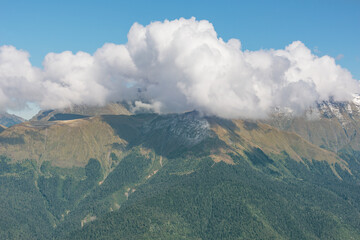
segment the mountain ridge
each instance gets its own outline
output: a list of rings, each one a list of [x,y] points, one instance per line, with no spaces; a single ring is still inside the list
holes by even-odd
[[[109,115],[87,116],[82,118],[30,121],[19,124],[0,132],[0,179],[4,184],[0,185],[1,191],[0,206],[11,206],[0,210],[0,214],[12,220],[12,228],[0,221],[0,238],[11,239],[125,239],[129,238],[144,239],[164,238],[209,239],[257,238],[264,239],[347,239],[360,237],[360,203],[360,165],[355,150],[342,153],[344,145],[339,145],[341,152],[322,146],[312,138],[303,137],[300,130],[305,118],[289,120],[296,131],[285,131],[275,127],[267,122],[251,120],[231,120],[203,115],[196,111],[179,114],[164,114],[146,113],[130,115]],[[21,222],[17,216],[24,216],[12,204],[20,202],[20,206],[30,206],[36,200],[35,208],[29,207],[32,217],[25,215],[27,223]],[[337,119],[322,118],[316,124],[328,123],[323,127],[342,126]],[[320,136],[322,131],[314,132]],[[42,226],[41,231],[36,224]]]
[[[61,109],[55,109],[43,110],[39,111],[36,115],[31,118],[30,121],[48,121],[52,118],[57,114],[75,114],[87,117],[87,116],[110,115],[131,115],[132,113],[126,108],[124,103],[117,103],[109,103],[103,106],[99,106],[77,105],[73,105],[73,106]],[[71,119],[66,119],[69,120]]]
[[[303,116],[294,116],[284,113],[275,114],[265,122],[279,129],[296,133],[307,140],[317,145],[330,150],[336,152],[349,148],[351,150],[360,151],[360,139],[358,133],[360,125],[360,95],[355,95],[353,101],[349,102],[344,102],[326,101],[317,104],[316,108],[311,108]]]
[[[8,127],[21,123],[25,121],[26,120],[22,118],[13,114],[8,114],[10,113],[2,112],[4,113],[0,113],[0,124],[6,127]]]

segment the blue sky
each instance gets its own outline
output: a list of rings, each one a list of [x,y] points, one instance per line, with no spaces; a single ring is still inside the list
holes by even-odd
[[[41,67],[42,60],[47,53],[69,50],[74,52],[81,51],[92,53],[106,42],[118,43],[127,43],[127,34],[132,24],[136,22],[146,25],[153,21],[168,19],[170,20],[182,17],[189,18],[193,16],[200,20],[205,19],[210,21],[214,26],[219,36],[225,40],[236,38],[241,41],[243,49],[256,50],[273,48],[277,49],[282,48],[296,40],[300,40],[318,55],[329,55],[337,59],[337,63],[346,68],[352,73],[355,79],[360,79],[360,1],[352,0],[334,1],[330,0],[322,1],[317,0],[307,1],[255,1],[186,1],[105,1],[81,1],[35,1],[0,0],[0,45],[11,45],[30,52],[32,65]]]

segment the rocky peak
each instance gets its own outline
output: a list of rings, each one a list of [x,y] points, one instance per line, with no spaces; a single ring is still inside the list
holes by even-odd
[[[193,145],[198,143],[210,135],[210,126],[207,120],[202,117],[200,113],[195,111],[180,114],[176,114],[160,115],[155,119],[145,124],[142,131],[146,134],[154,131],[167,132],[172,138],[176,138],[184,143],[188,143],[185,145]]]

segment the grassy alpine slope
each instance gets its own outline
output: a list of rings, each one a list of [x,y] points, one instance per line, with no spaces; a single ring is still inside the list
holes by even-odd
[[[2,216],[0,236],[11,239],[47,239],[51,238],[66,239],[248,239],[360,239],[359,166],[354,152],[340,156],[313,144],[296,134],[282,131],[263,123],[248,121],[233,121],[210,117],[204,118],[195,112],[181,114],[159,115],[155,114],[123,115],[110,115],[65,121],[57,121],[16,125],[0,133],[0,154],[8,156],[2,158],[1,185],[2,193],[0,206],[12,206],[1,208]]]

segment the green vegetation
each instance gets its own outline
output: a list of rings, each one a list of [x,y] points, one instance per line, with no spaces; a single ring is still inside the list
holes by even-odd
[[[34,152],[45,151],[37,159],[20,161],[0,155],[0,239],[360,239],[360,152],[344,147],[337,155],[307,142],[296,135],[282,132],[260,123],[246,121],[240,122],[214,118],[207,118],[213,129],[207,128],[194,112],[180,117],[176,115],[160,116],[153,114],[144,114],[132,116],[103,116],[94,120],[80,120],[89,125],[55,126],[37,131],[28,129],[22,132],[24,143],[11,140],[11,136],[21,136],[14,134],[0,135],[0,147],[27,148]],[[47,136],[66,136],[71,145],[71,139],[63,133],[74,134],[79,127],[78,139],[85,139],[81,147],[88,153],[97,148],[99,157],[89,157],[83,165],[63,164],[43,156],[52,154],[57,145],[54,141],[50,151],[49,145],[31,148],[29,143],[51,141]],[[70,151],[68,162],[79,161],[69,157],[78,155]],[[96,135],[86,132],[85,126],[91,128]],[[65,155],[70,147],[66,146],[62,148]],[[109,135],[101,134],[105,128]],[[98,131],[97,126],[103,127]]]
[[[349,239],[349,237],[360,237],[359,224],[359,209],[350,204],[328,185],[323,183],[317,184],[310,181],[300,181],[295,178],[290,178],[280,181],[253,169],[248,163],[244,162],[235,166],[219,163],[212,166],[211,162],[204,159],[199,167],[195,172],[185,175],[169,175],[164,173],[157,175],[148,183],[139,188],[119,211],[108,214],[84,227],[81,231],[70,235],[77,239],[245,239]],[[336,177],[327,176],[336,183]],[[304,174],[310,175],[308,170],[304,169]],[[297,163],[293,162],[295,168]]]
[[[3,156],[0,156],[0,213],[0,239],[45,239],[49,237],[52,230],[52,226],[53,220],[51,215],[46,211],[46,203],[36,187],[36,175],[33,162],[29,161],[24,161],[23,163],[9,164],[10,159]]]

